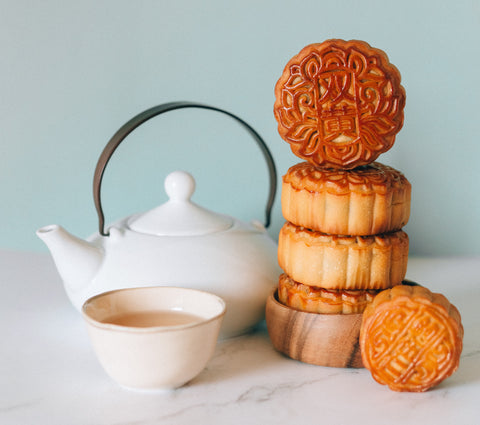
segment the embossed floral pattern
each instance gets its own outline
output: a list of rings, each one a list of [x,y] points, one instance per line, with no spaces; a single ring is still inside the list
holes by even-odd
[[[397,69],[389,63],[386,54],[380,50],[371,48],[367,43],[358,41],[329,40],[323,43],[313,44],[306,47],[288,63],[275,88],[276,101],[274,107],[274,111],[281,137],[289,143],[294,154],[318,166],[349,169],[372,162],[382,153],[390,149],[394,142],[395,136],[403,124],[403,110],[405,102],[405,92],[400,83],[400,75]]]

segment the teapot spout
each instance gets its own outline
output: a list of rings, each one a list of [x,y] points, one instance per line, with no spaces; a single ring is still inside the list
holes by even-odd
[[[50,251],[58,271],[67,289],[71,291],[77,291],[87,286],[92,280],[97,273],[103,260],[104,255],[103,250],[88,242],[70,234],[62,227],[58,225],[48,225],[37,230],[36,235],[46,244]]]

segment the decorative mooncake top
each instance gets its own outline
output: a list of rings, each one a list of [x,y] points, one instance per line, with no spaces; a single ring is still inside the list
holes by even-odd
[[[451,375],[458,367],[462,349],[463,329],[459,312],[443,295],[430,292],[426,287],[400,285],[379,293],[364,312],[360,336],[360,343],[364,365],[371,372],[374,379],[380,383],[389,386],[392,390],[420,392],[427,390]]]
[[[274,114],[278,123],[278,130],[282,138],[289,143],[294,154],[320,167],[350,169],[373,162],[380,154],[390,149],[395,141],[395,137],[403,125],[403,110],[405,103],[405,90],[400,84],[401,77],[398,70],[390,64],[386,54],[362,41],[348,41],[333,39],[307,46],[288,62],[275,88]]]

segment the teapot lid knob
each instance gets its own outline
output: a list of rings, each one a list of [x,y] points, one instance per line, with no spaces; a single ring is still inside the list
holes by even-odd
[[[192,175],[187,172],[183,171],[174,171],[167,176],[164,183],[165,190],[170,200],[175,201],[189,201],[194,192],[196,184],[194,179]]]

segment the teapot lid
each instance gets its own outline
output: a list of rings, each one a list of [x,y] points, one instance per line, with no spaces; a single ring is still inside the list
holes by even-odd
[[[202,235],[222,231],[232,227],[234,221],[231,217],[213,212],[193,203],[190,199],[194,192],[195,188],[195,181],[192,175],[184,171],[174,171],[167,176],[164,183],[165,190],[170,199],[167,202],[147,212],[133,216],[127,222],[128,227],[132,230],[141,233],[162,236],[185,236]]]

